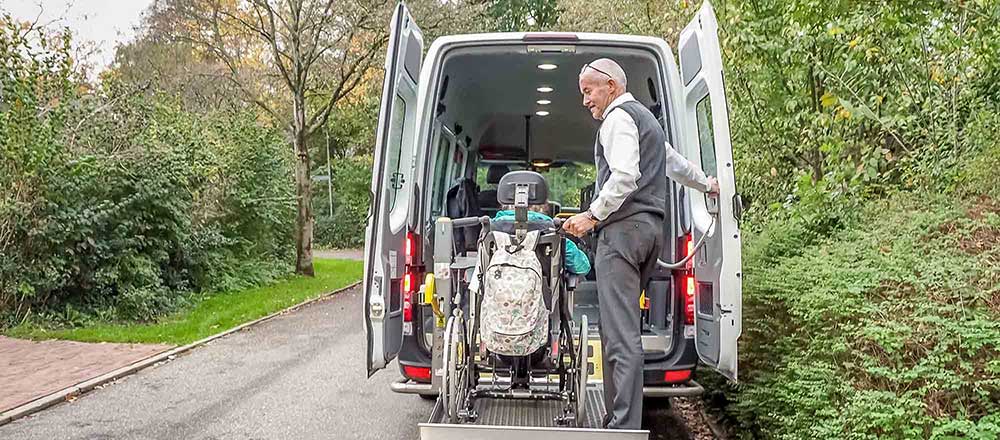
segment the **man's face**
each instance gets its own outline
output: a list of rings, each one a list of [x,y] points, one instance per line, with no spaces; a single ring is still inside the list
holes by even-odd
[[[579,85],[581,93],[583,97],[583,105],[589,109],[594,119],[599,120],[603,120],[603,114],[605,110],[615,98],[615,86],[614,81],[607,76],[591,70],[587,69],[579,76]]]

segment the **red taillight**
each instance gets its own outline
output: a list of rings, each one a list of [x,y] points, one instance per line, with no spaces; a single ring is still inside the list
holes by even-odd
[[[404,322],[412,322],[412,298],[413,294],[412,290],[413,280],[413,274],[408,272],[404,274],[403,282],[402,301],[403,316]]]
[[[682,286],[685,310],[685,325],[694,325],[694,305],[695,279],[693,275],[687,275],[683,277]]]
[[[414,242],[415,238],[413,232],[408,232],[405,239],[405,260],[406,264],[412,264],[414,253]]]
[[[406,268],[402,280],[402,306],[404,322],[411,322],[413,318],[413,294],[416,289],[415,278],[418,270],[413,266],[415,259],[416,242],[417,238],[412,232],[408,232],[405,237],[404,250]]]
[[[692,370],[678,370],[674,371],[666,371],[664,374],[664,381],[670,383],[674,383],[685,382],[690,380],[692,374]]]
[[[403,373],[406,377],[414,380],[427,381],[431,381],[431,376],[430,367],[418,367],[403,365]]]
[[[686,269],[679,272],[681,284],[681,291],[684,302],[685,325],[694,325],[695,312],[694,303],[695,287],[695,278],[691,269],[694,265],[689,261]],[[692,236],[689,232],[682,240],[682,244],[681,249],[683,253],[680,257],[685,258],[694,253],[694,245]]]

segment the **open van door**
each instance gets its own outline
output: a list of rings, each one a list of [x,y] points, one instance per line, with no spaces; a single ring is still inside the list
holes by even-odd
[[[693,19],[680,34],[679,46],[682,98],[680,116],[683,125],[681,153],[719,181],[720,193],[717,199],[690,190],[692,237],[695,243],[707,234],[704,246],[694,258],[696,347],[700,360],[733,381],[737,380],[737,341],[741,332],[741,237],[739,226],[741,203],[736,192],[734,168],[721,54],[717,31],[718,26],[712,6],[706,1]]]
[[[374,168],[371,186],[369,219],[366,229],[364,273],[364,307],[367,338],[367,367],[369,376],[379,369],[384,368],[399,352],[402,342],[402,329],[403,319],[401,289],[405,259],[404,252],[410,203],[413,190],[413,150],[416,132],[417,85],[421,66],[423,43],[422,35],[404,4],[400,3],[396,8],[390,26],[390,37],[385,63],[385,72],[374,154]]]

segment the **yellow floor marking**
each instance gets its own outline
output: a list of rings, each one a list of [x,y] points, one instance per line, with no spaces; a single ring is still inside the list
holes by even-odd
[[[590,339],[588,344],[592,350],[592,354],[588,358],[588,363],[593,367],[592,370],[587,370],[592,372],[588,378],[588,382],[593,381],[598,381],[603,380],[602,361],[602,348],[600,338]]]

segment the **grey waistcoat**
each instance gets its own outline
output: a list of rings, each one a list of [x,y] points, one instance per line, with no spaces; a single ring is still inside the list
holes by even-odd
[[[597,225],[598,230],[605,226],[638,213],[647,212],[663,217],[665,213],[667,191],[665,135],[660,123],[647,108],[637,101],[628,101],[616,107],[625,111],[632,117],[638,129],[639,139],[639,165],[640,177],[637,183],[637,189],[629,194],[619,209]],[[600,138],[598,134],[595,147],[595,162],[597,166],[597,193],[604,185],[612,174],[604,155],[605,146],[601,144]]]

